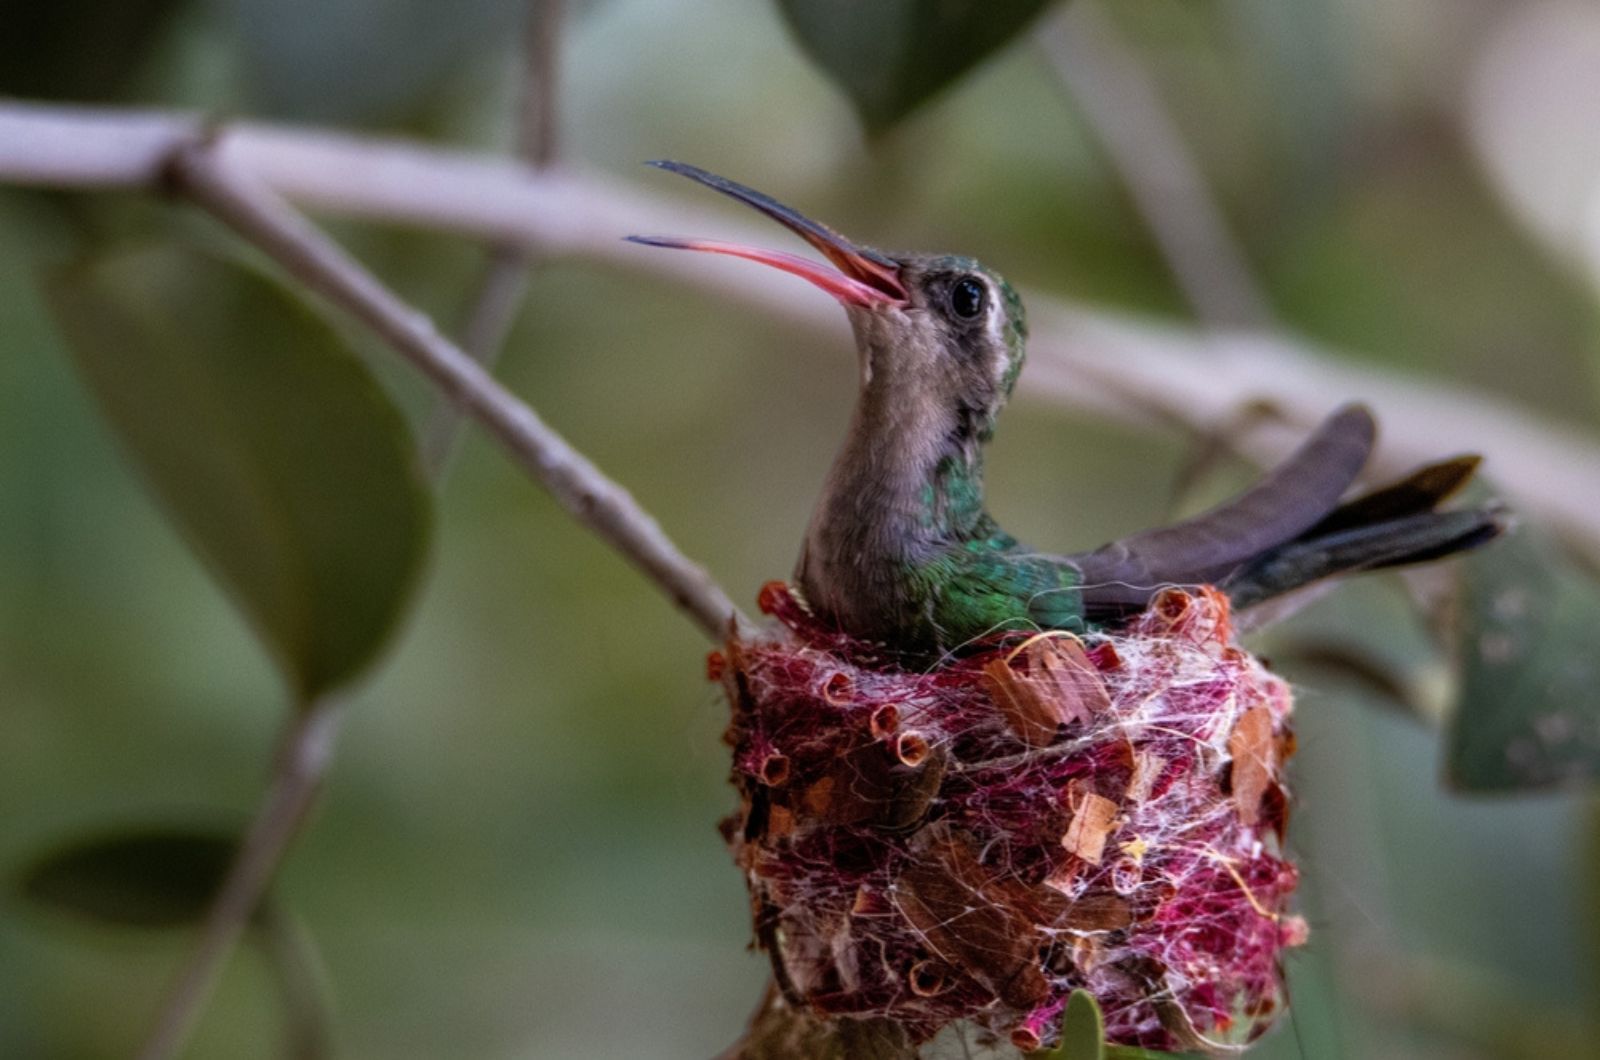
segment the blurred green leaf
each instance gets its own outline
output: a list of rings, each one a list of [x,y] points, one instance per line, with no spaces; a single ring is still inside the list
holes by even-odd
[[[175,14],[183,7],[181,0],[123,0],[109,5],[98,0],[0,0],[0,96],[10,95],[76,101],[110,101],[118,97],[152,51],[162,43]]]
[[[882,0],[779,0],[779,6],[803,50],[850,98],[870,133],[883,132],[1020,33],[1052,0]]]
[[[386,642],[415,583],[428,539],[432,507],[404,421],[382,390],[330,326],[276,283],[238,264],[168,244],[91,260],[62,274],[50,288],[51,304],[101,408],[162,506],[246,614],[276,659],[302,704],[355,676]]]
[[[1453,785],[1465,791],[1495,791],[1547,787],[1578,782],[1600,775],[1600,654],[1596,650],[1596,631],[1600,629],[1600,587],[1553,543],[1531,528],[1526,528],[1465,560],[1463,610],[1457,649],[1462,668],[1460,700],[1449,733],[1448,776]]]
[[[426,0],[232,0],[237,24],[236,44],[253,113],[312,122],[390,126],[417,118],[417,112],[435,106],[451,79],[517,38],[527,7],[521,0],[457,0],[448,4]]]
[[[166,928],[184,925],[198,920],[206,911],[234,856],[237,843],[230,837],[175,828],[151,828],[108,833],[77,841],[39,860],[22,874],[21,893],[35,903],[105,923],[123,926]]]

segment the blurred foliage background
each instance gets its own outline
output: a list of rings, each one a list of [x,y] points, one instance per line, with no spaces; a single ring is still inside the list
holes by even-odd
[[[767,972],[748,942],[747,900],[712,825],[729,808],[721,699],[703,677],[704,639],[648,586],[475,436],[439,496],[430,563],[399,638],[355,698],[326,793],[274,889],[333,1006],[337,1054],[350,1057],[705,1057],[733,1039]],[[1593,197],[1600,169],[1600,18],[1588,4],[1491,0],[1122,0],[1104,10],[1161,91],[1280,326],[1379,365],[1474,385],[1544,416],[1594,431],[1600,406]],[[287,696],[267,657],[127,466],[49,316],[38,278],[94,234],[211,230],[176,208],[121,194],[90,198],[0,189],[0,869],[9,879],[68,838],[128,825],[234,830],[258,803]],[[636,180],[641,159],[679,157],[739,177],[874,245],[972,252],[1031,289],[1181,323],[1192,314],[1092,127],[1026,34],[908,116],[863,107],[875,134],[794,40],[802,2],[598,0],[574,4],[563,31],[560,112],[564,155]],[[1446,789],[1438,722],[1338,670],[1297,666],[1286,647],[1283,665],[1301,684],[1294,834],[1314,937],[1288,968],[1295,1010],[1253,1056],[1315,1059],[1600,1056],[1600,818],[1592,792],[1465,798]],[[853,396],[845,326],[829,343],[660,280],[565,261],[539,267],[500,374],[643,502],[742,602],[787,570]],[[518,0],[144,0],[1,4],[0,95],[173,105],[503,149],[517,101]],[[126,1056],[144,1032],[189,938],[181,930],[106,928],[24,900],[11,887],[0,901],[0,1057]],[[1190,440],[1134,431],[1023,400],[1008,414],[990,460],[992,506],[1018,535],[1046,546],[1083,547],[1168,516]],[[1448,669],[1394,580],[1365,579],[1299,616],[1265,645],[1316,642],[1374,658],[1428,703],[1447,702]],[[478,282],[483,249],[441,236],[338,223],[338,235],[414,303],[453,327]],[[192,1057],[282,1056],[278,989],[259,952],[240,950],[198,1029]],[[432,397],[363,336],[350,337],[417,425]],[[1600,651],[1578,605],[1561,635],[1574,652]],[[1238,481],[1226,468],[1186,505]],[[1560,584],[1592,595],[1575,569]]]

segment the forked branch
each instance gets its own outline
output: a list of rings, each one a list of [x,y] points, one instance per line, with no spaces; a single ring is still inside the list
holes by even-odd
[[[1270,461],[1285,455],[1311,426],[1342,401],[1357,397],[1374,406],[1385,426],[1374,470],[1393,473],[1436,458],[1443,448],[1485,452],[1498,486],[1519,511],[1553,526],[1600,556],[1600,444],[1593,436],[1481,392],[1439,380],[1423,380],[1342,359],[1281,335],[1250,331],[1193,332],[1030,294],[1033,337],[1021,394],[1134,425],[1209,430],[1252,402],[1264,399],[1286,416],[1278,429],[1256,431],[1244,442],[1252,455]],[[734,240],[759,241],[770,234],[751,230],[747,222],[637,190],[603,174],[557,169],[535,173],[503,159],[333,133],[244,124],[216,131],[210,154],[262,192],[320,210],[460,233],[479,238],[536,245],[543,256],[570,256],[664,275],[809,329],[846,340],[834,307],[772,273],[709,262],[691,271],[618,238],[629,232],[706,230]],[[159,187],[173,152],[203,134],[200,120],[176,113],[0,103],[0,181],[60,188]]]
[[[243,168],[223,157],[214,144],[200,141],[178,146],[166,167],[172,186],[237,231],[273,259],[303,286],[352,315],[425,374],[441,392],[479,422],[568,512],[636,565],[712,638],[720,641],[733,621],[743,621],[739,610],[704,570],[681,553],[647,511],[542,420],[534,410],[500,385],[485,369],[444,336],[425,315],[406,304],[354,258]]]

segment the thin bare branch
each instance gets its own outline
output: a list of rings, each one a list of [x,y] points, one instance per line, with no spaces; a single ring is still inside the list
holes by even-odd
[[[325,1012],[308,980],[311,975],[297,927],[283,912],[262,905],[267,890],[320,789],[338,733],[341,707],[332,704],[292,718],[285,734],[286,751],[276,764],[272,785],[257,822],[242,841],[239,852],[208,915],[200,941],[177,977],[144,1053],[144,1060],[164,1060],[180,1051],[214,987],[215,980],[244,928],[259,909],[265,946],[283,995],[292,1054],[310,1059],[326,1053]],[[532,0],[525,50],[524,79],[516,141],[518,157],[536,169],[548,165],[555,155],[555,62],[563,0]],[[533,254],[522,244],[504,243],[493,246],[463,331],[463,344],[473,360],[492,369],[524,295]],[[444,479],[465,420],[458,403],[441,398],[423,444],[423,460],[435,482]]]
[[[340,707],[331,700],[297,711],[286,728],[271,788],[240,845],[239,852],[203,923],[199,940],[168,995],[157,1024],[140,1053],[140,1060],[167,1060],[180,1052],[214,987],[217,976],[262,899],[279,864],[320,789],[336,743]]]
[[[655,522],[623,491],[540,421],[533,411],[497,385],[482,366],[448,343],[421,314],[409,308],[323,234],[250,176],[215,158],[212,143],[201,139],[175,142],[167,173],[174,187],[226,221],[310,288],[364,321],[439,384],[447,400],[478,417],[572,513],[644,570],[715,639],[743,617],[705,572],[680,555]],[[261,901],[320,788],[338,732],[339,704],[329,701],[292,716],[267,797],[207,915],[199,941],[171,988],[140,1060],[168,1060],[182,1049],[225,961]],[[434,469],[435,478],[445,473],[443,460]]]
[[[321,1060],[332,1055],[331,1007],[323,970],[315,942],[306,926],[280,904],[267,899],[258,908],[255,919],[259,944],[277,986],[284,1017],[285,1040],[283,1054],[289,1060]]]
[[[1378,470],[1401,471],[1453,449],[1485,452],[1500,489],[1523,513],[1543,520],[1600,555],[1600,443],[1590,434],[1489,395],[1441,380],[1425,380],[1342,359],[1303,342],[1257,332],[1192,332],[1034,295],[1028,297],[1033,336],[1021,394],[1135,425],[1161,428],[1177,423],[1206,430],[1252,400],[1267,400],[1284,413],[1283,427],[1253,431],[1246,442],[1254,459],[1276,460],[1293,448],[1299,433],[1345,399],[1362,398],[1385,420]],[[619,240],[623,233],[706,230],[727,238],[760,241],[771,233],[753,230],[743,218],[637,189],[602,174],[553,169],[535,176],[501,159],[345,135],[243,124],[217,132],[216,153],[266,187],[311,208],[500,240],[537,243],[545,254],[574,256],[671,278],[836,339],[848,350],[845,324],[832,304],[775,272],[708,260],[689,270],[676,258]],[[204,128],[198,119],[173,114],[14,103],[0,105],[0,181],[62,188],[161,187],[166,158]]]
[[[212,145],[201,142],[177,149],[168,166],[169,179],[182,193],[211,212],[272,258],[305,287],[354,316],[425,374],[442,392],[475,419],[575,517],[643,571],[712,638],[720,641],[741,612],[703,569],[685,557],[627,491],[614,482],[440,332],[426,316],[405,303],[328,236]]]
[[[559,57],[564,0],[531,0],[523,40],[522,85],[517,108],[516,157],[536,172],[555,163],[559,140],[558,117]],[[460,334],[461,346],[474,360],[492,370],[499,358],[523,302],[538,255],[533,247],[519,242],[500,242],[490,247]],[[464,421],[460,410],[450,401],[440,401],[424,431],[422,447],[424,462],[436,475],[447,468],[456,450]]]
[[[529,17],[523,44],[524,86],[520,99],[516,155],[535,170],[549,168],[557,161],[560,143],[559,117],[560,49],[565,13],[565,0],[531,0]]]
[[[1151,233],[1174,278],[1199,318],[1210,325],[1267,326],[1273,321],[1268,299],[1259,287],[1197,163],[1163,103],[1158,85],[1098,0],[1077,0],[1043,25],[1038,38],[1052,70],[1093,131]]]

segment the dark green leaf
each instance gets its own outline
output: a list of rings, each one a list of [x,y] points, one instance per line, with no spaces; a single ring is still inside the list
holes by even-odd
[[[418,118],[420,112],[439,104],[453,78],[519,37],[519,26],[529,9],[524,0],[405,0],[375,3],[370,0],[236,0],[237,42],[251,112],[280,118],[336,124],[360,124],[388,127]]]
[[[203,915],[230,865],[237,845],[232,837],[174,828],[153,828],[110,833],[73,843],[41,859],[24,873],[21,884],[22,895],[38,904],[110,924],[141,927],[173,927],[195,922]]]
[[[84,378],[160,503],[249,618],[303,703],[352,678],[371,661],[392,630],[417,576],[428,537],[431,507],[405,423],[369,373],[329,326],[276,283],[235,263],[172,245],[93,259],[59,277],[51,291],[53,309],[78,356]]]
[[[1107,1045],[1104,1052],[1105,1060],[1178,1060],[1194,1055],[1186,1053],[1168,1053],[1134,1047]]]
[[[801,47],[851,99],[869,132],[882,132],[1020,33],[1051,0],[781,0],[778,4]]]
[[[1448,776],[1456,787],[1470,791],[1514,790],[1576,783],[1600,775],[1600,620],[1600,587],[1554,544],[1531,528],[1525,528],[1465,560],[1463,606],[1458,652],[1462,668],[1460,700],[1449,733]]]
[[[162,40],[182,4],[177,0],[122,0],[110,4],[97,0],[0,0],[0,94],[77,101],[110,101],[116,99]]]

